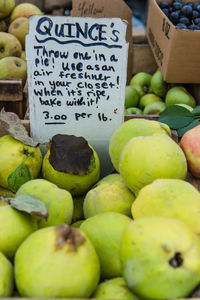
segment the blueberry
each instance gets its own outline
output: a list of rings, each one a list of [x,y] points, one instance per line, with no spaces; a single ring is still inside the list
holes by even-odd
[[[200,3],[199,5],[197,5],[196,9],[199,13],[200,11]]]
[[[186,5],[183,6],[181,10],[182,15],[187,17],[191,17],[192,16],[192,12],[193,10],[191,6],[186,4]]]
[[[180,23],[187,25],[191,24],[190,23],[190,22],[189,18],[185,17],[180,17],[179,22]]]
[[[184,4],[183,0],[174,0],[174,4],[175,2],[179,2],[183,4]]]
[[[192,16],[193,19],[200,17],[200,13],[196,10],[193,9]]]
[[[193,9],[193,3],[192,2],[188,2],[187,5],[191,6]]]
[[[180,13],[177,11],[173,11],[175,12],[172,12],[170,16],[170,20],[175,24],[177,24],[179,19]]]
[[[162,8],[160,9],[167,8],[169,7],[169,3],[166,1],[162,1],[159,3],[159,7]]]
[[[188,26],[188,29],[193,30],[199,30],[199,26],[195,25],[196,24],[192,24]]]
[[[182,23],[179,23],[175,26],[178,27],[180,29],[189,29],[186,27],[188,26]]]
[[[200,18],[195,18],[194,20],[194,24],[197,25],[200,23]]]
[[[193,2],[193,7],[196,11],[197,6],[200,5],[200,2],[196,2],[194,4]]]
[[[164,14],[168,17],[169,15],[169,9],[167,8],[163,8],[162,10]]]
[[[183,6],[184,5],[180,2],[173,2],[172,6],[174,10],[180,10]]]

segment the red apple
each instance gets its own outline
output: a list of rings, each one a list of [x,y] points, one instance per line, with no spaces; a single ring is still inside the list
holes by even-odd
[[[194,127],[186,132],[185,133],[182,137],[180,141],[180,145],[185,154],[187,160],[188,168],[188,169],[192,175],[198,178],[200,178],[200,125],[196,125],[198,126]]]

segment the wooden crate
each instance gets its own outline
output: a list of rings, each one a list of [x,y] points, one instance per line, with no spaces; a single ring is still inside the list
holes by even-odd
[[[14,112],[22,119],[24,117],[25,109],[25,101],[24,97],[22,79],[0,79],[0,110],[4,107],[5,111]]]

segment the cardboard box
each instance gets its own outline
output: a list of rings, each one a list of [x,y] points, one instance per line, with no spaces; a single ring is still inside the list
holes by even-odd
[[[149,3],[146,30],[148,41],[151,47],[155,58],[164,78],[167,82],[174,83],[200,83],[200,45],[199,41],[200,35],[200,31],[184,30],[176,28],[163,12],[160,9],[158,4],[162,0],[149,0]],[[189,0],[192,2],[198,2],[193,0]],[[167,0],[171,3],[173,0]],[[185,3],[189,1],[186,0]]]

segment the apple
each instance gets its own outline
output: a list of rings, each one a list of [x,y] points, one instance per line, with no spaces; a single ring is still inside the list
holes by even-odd
[[[46,227],[38,230],[29,236],[19,247],[15,255],[14,270],[16,285],[17,289],[22,297],[39,298],[89,298],[93,293],[99,281],[100,275],[100,266],[98,257],[93,245],[84,233],[77,228],[64,224],[59,224],[61,225]]]
[[[3,19],[9,16],[15,7],[15,0],[0,0],[0,19]]]
[[[70,225],[74,227],[80,228],[80,227],[84,220],[79,220],[75,222]]]
[[[15,6],[15,7],[12,12],[10,16],[10,23],[11,23],[16,19],[20,17],[24,17],[28,18],[33,15],[40,15],[44,13],[35,5],[31,3],[25,2],[26,3],[21,3]]]
[[[0,60],[0,78],[21,78],[22,80],[22,85],[24,86],[26,82],[27,76],[27,68],[26,61],[23,59],[19,57],[9,56],[10,57],[5,57],[1,59]]]
[[[143,112],[140,108],[136,107],[129,107],[131,108],[127,108],[125,111],[125,114],[135,114],[137,115],[140,114],[138,115],[143,114]]]
[[[92,296],[93,299],[110,299],[133,300],[139,300],[139,298],[134,295],[128,288],[125,282],[124,278],[120,277],[116,277],[116,278],[109,279],[102,282],[97,286],[97,288]]]
[[[20,41],[13,35],[7,32],[0,32],[0,59],[11,56],[19,57],[21,56],[22,48]]]
[[[97,214],[104,212],[117,212],[131,217],[131,205],[135,199],[135,195],[131,192],[123,182],[115,182],[113,183],[103,183],[89,190],[86,195],[84,199],[83,206],[83,210],[85,218],[89,218]]]
[[[54,184],[44,179],[33,179],[23,184],[17,191],[16,196],[23,194],[27,194],[28,195],[33,196],[38,199],[45,204],[48,210],[48,220],[41,217],[35,216],[36,220],[37,220],[38,228],[49,226],[55,226],[64,223],[71,224],[72,220],[73,212],[73,200],[71,194],[67,191],[58,187]]]
[[[124,183],[124,181],[120,174],[118,173],[113,173],[108,175],[107,175],[100,179],[96,184],[97,185],[103,184],[106,183],[115,183],[117,182]]]
[[[1,273],[0,282],[0,297],[2,298],[7,297],[11,297],[13,292],[14,284],[14,275],[13,266],[9,260],[0,252],[0,275]]]
[[[131,138],[139,136],[146,136],[151,135],[155,133],[160,133],[171,134],[170,128],[167,124],[161,123],[157,121],[145,119],[146,118],[139,119],[135,118],[137,119],[129,119],[129,120],[122,123],[113,133],[110,140],[109,147],[109,154],[113,165],[115,169],[119,172],[119,159],[122,151],[125,146]]]
[[[142,299],[167,299],[186,298],[189,294],[200,282],[200,261],[199,257],[200,249],[200,239],[186,224],[179,220],[159,217],[152,217],[150,218],[143,218],[137,219],[129,223],[125,230],[123,235],[120,256],[122,264],[122,273],[126,283],[130,290]]]
[[[52,137],[51,145],[43,160],[42,170],[43,178],[55,184],[59,187],[68,190],[73,196],[77,196],[85,194],[100,178],[100,165],[99,158],[96,152],[88,143],[83,137],[78,137],[71,135],[58,134]]]
[[[28,168],[33,178],[37,178],[39,174],[41,168],[42,162],[42,155],[39,147],[34,147],[26,145],[10,135],[6,135],[1,137],[0,138],[0,178],[1,186],[7,189],[11,189],[9,185],[8,180],[9,176],[24,162]]]
[[[192,109],[194,108],[189,105],[180,103],[178,104],[174,104],[180,106],[181,106],[189,110],[190,111],[194,110]]]
[[[37,229],[37,224],[31,215],[17,210],[13,208],[5,201],[1,200],[0,203],[0,250],[7,258],[12,260],[14,256],[16,251],[21,243],[33,232]]]
[[[138,92],[137,91],[133,86],[129,85],[127,85],[125,89],[125,108],[134,107],[136,107],[138,103],[140,97]]]
[[[0,20],[0,32],[5,32],[7,29],[7,25],[5,20]]]
[[[140,109],[144,109],[148,104],[160,101],[162,101],[162,99],[158,96],[152,93],[148,93],[146,94],[140,98],[139,103],[139,107]]]
[[[119,213],[113,212],[106,212],[94,216],[89,218],[81,223],[80,230],[84,232],[90,240],[94,246],[96,250],[97,254],[99,258],[101,270],[101,279],[107,279],[120,276],[122,275],[120,259],[119,255],[121,244],[122,236],[125,229],[132,220],[128,217]]]
[[[196,177],[199,178],[200,178],[200,125],[198,125],[196,126],[184,133],[180,141],[180,146],[184,152],[187,160],[188,168],[191,174]]]
[[[146,105],[143,111],[144,114],[154,114],[158,115],[163,111],[166,109],[166,105],[165,102],[161,101],[155,101],[157,102],[153,102]]]
[[[0,197],[6,195],[6,194],[13,195],[14,197],[15,194],[11,191],[8,189],[6,189],[0,186]]]
[[[165,97],[165,101],[167,106],[173,105],[176,104],[186,104],[192,107],[193,109],[196,105],[196,101],[192,95],[187,91],[185,87],[181,86],[173,86],[175,87],[170,88],[167,93]]]
[[[178,179],[158,179],[149,184],[143,187],[138,194],[133,204],[131,209],[133,218],[136,219],[146,217],[164,217],[175,218],[180,220],[187,224],[195,233],[200,234],[200,193],[193,185],[188,182],[184,180]]]
[[[8,28],[8,33],[9,33],[15,36],[20,42],[23,50],[25,49],[25,38],[26,36],[29,32],[29,19],[25,17],[20,17],[16,19],[11,23],[10,24]]]
[[[134,87],[138,92],[140,97],[141,97],[145,94],[150,92],[151,90],[150,84],[151,82],[152,75],[146,72],[139,72],[136,74],[131,78],[130,85]]]
[[[166,94],[168,89],[168,85],[167,82],[164,81],[162,74],[160,70],[157,70],[152,76],[150,85],[153,93],[160,97],[165,97]]]
[[[161,178],[170,178],[185,179],[187,174],[187,163],[186,158],[183,151],[179,145],[170,137],[166,134],[154,134],[150,136],[140,136],[133,138],[127,143],[122,152],[120,156],[119,167],[120,173],[126,184],[129,189],[138,196],[138,192],[146,185],[151,183],[155,180]]]

